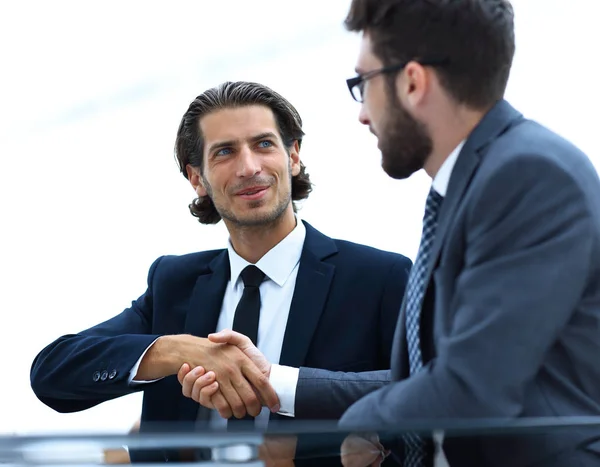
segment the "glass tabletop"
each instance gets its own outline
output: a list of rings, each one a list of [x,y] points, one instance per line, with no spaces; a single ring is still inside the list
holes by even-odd
[[[600,417],[563,417],[559,418],[523,418],[508,420],[423,420],[399,423],[392,427],[361,426],[352,431],[340,430],[334,421],[295,421],[291,423],[271,423],[267,430],[258,430],[252,424],[240,425],[235,431],[202,429],[196,426],[173,424],[144,424],[142,432],[124,435],[109,433],[85,434],[20,435],[0,436],[0,464],[4,466],[62,465],[77,466],[120,464],[134,462],[138,465],[149,465],[158,462],[177,462],[183,465],[250,465],[254,466],[327,465],[329,459],[332,465],[339,465],[341,455],[346,465],[376,465],[385,459],[384,465],[401,465],[401,460],[394,453],[394,448],[402,444],[407,435],[416,436],[437,446],[435,452],[441,454],[449,443],[456,440],[476,438],[480,440],[507,439],[527,442],[551,434],[555,440],[568,437],[575,432],[589,432],[590,437],[600,440]]]

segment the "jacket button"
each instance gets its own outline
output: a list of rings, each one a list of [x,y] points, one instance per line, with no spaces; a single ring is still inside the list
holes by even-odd
[[[113,369],[110,373],[108,377],[111,380],[115,378],[117,374],[117,373],[116,369]]]
[[[100,377],[101,381],[105,381],[108,377],[108,371],[104,370],[101,375]]]
[[[98,382],[99,381],[101,376],[99,371],[95,371],[97,372],[94,372],[93,376],[93,380],[94,382]]]

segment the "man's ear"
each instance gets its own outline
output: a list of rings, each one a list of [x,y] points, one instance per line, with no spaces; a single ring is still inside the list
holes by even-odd
[[[299,145],[296,139],[293,144],[289,150],[290,163],[291,173],[292,176],[297,176],[300,172],[301,169],[300,164],[300,159],[299,154],[300,150]]]
[[[419,62],[411,61],[405,67],[402,73],[398,73],[396,80],[396,89],[397,97],[404,106],[409,108],[414,109],[420,106],[425,98],[427,91],[430,86],[430,76],[425,68]]]
[[[203,184],[202,176],[201,175],[200,168],[191,166],[190,164],[186,164],[186,171],[188,179],[194,190],[199,197],[203,197],[207,196],[207,192]]]

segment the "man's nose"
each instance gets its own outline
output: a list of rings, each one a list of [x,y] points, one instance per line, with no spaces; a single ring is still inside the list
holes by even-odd
[[[238,156],[238,166],[236,175],[239,177],[248,178],[253,176],[260,172],[261,168],[260,159],[249,147],[245,146],[241,150]]]
[[[359,122],[363,124],[368,126],[370,124],[370,120],[367,114],[364,103],[363,105],[362,103],[361,106],[358,117]]]

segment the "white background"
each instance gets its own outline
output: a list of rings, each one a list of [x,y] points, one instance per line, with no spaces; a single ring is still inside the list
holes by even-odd
[[[342,24],[350,0],[262,0],[85,2],[57,0],[0,2],[0,309],[2,313],[0,348],[0,433],[127,430],[140,414],[141,395],[129,396],[78,414],[56,414],[36,399],[29,386],[29,366],[39,350],[60,335],[76,332],[117,314],[144,291],[148,267],[157,256],[224,247],[227,237],[224,226],[200,226],[187,210],[194,193],[175,166],[172,149],[179,120],[194,96],[224,80],[253,80],[268,85],[287,97],[298,109],[305,122],[306,137],[301,155],[316,186],[300,216],[327,234],[402,253],[414,259],[418,244],[424,198],[430,182],[422,172],[403,182],[393,181],[383,173],[373,136],[357,122],[358,104],[352,101],[343,80],[353,75],[359,37],[345,31]],[[600,38],[596,0],[514,0],[517,22],[517,53],[507,97],[521,111],[568,138],[587,152],[597,167],[600,161],[598,135],[600,98],[597,48]]]

